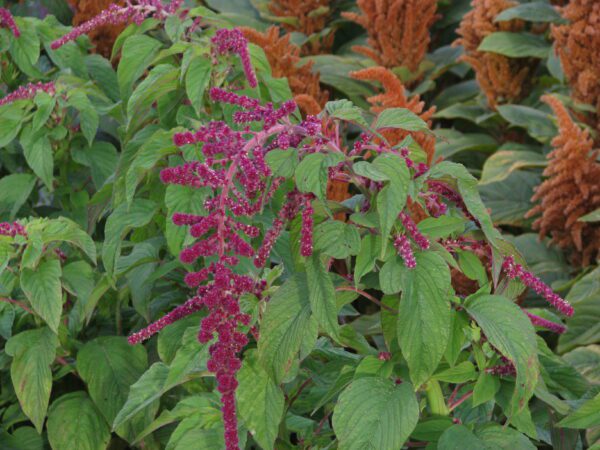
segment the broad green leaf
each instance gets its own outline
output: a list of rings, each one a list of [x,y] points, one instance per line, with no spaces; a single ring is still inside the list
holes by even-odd
[[[174,386],[189,380],[195,375],[206,375],[209,373],[206,366],[209,358],[209,346],[198,342],[198,336],[199,326],[197,325],[185,330],[181,341],[181,345],[177,351],[170,365],[168,375],[165,384],[168,386]]]
[[[69,93],[68,103],[79,111],[79,115],[81,130],[88,143],[89,146],[91,146],[97,132],[99,125],[99,116],[97,111],[86,94],[85,94],[83,90],[76,90]]]
[[[495,348],[514,365],[517,373],[515,389],[513,394],[510,415],[517,414],[525,409],[538,381],[539,369],[535,331],[527,317],[518,306],[504,297],[493,295],[471,295],[464,304],[466,310],[482,329],[491,345]]]
[[[375,121],[374,128],[377,129],[396,128],[411,131],[421,131],[428,130],[428,124],[407,108],[387,108],[380,113]]]
[[[90,168],[93,182],[98,190],[115,174],[119,157],[116,149],[111,143],[102,141],[94,141],[90,147],[78,148],[76,147],[72,149],[73,159],[77,162]]]
[[[120,62],[117,71],[117,77],[122,99],[127,99],[131,94],[135,81],[141,77],[153,60],[158,51],[162,45],[160,41],[143,34],[138,34],[128,37],[124,42]]]
[[[465,361],[451,368],[446,369],[435,373],[433,377],[434,380],[452,383],[462,383],[473,380],[477,377],[477,373],[473,364],[469,361]]]
[[[567,331],[559,337],[558,350],[561,353],[571,350],[577,346],[594,344],[600,341],[600,294],[600,267],[596,269],[579,280],[571,289],[565,299],[570,302],[575,310],[575,314],[566,320]]]
[[[466,251],[460,251],[458,254],[458,263],[463,274],[468,278],[472,280],[478,281],[480,286],[483,286],[488,283],[488,277],[487,272],[480,259],[473,253]]]
[[[323,263],[319,254],[315,253],[306,259],[306,280],[308,288],[308,296],[313,316],[317,321],[322,329],[335,339],[338,335],[339,331],[337,316],[336,298],[334,285],[331,276]]]
[[[328,102],[325,106],[325,111],[333,118],[337,118],[345,121],[352,122],[367,127],[368,125],[363,116],[363,110],[355,105],[350,101],[346,99],[337,100]]]
[[[488,211],[486,207],[482,201],[477,188],[477,180],[469,173],[465,167],[459,164],[447,161],[443,161],[432,168],[430,172],[431,179],[441,178],[445,176],[449,176],[456,180],[459,192],[462,197],[469,212],[480,222],[481,228],[488,240],[492,245],[497,246],[501,238],[499,231],[495,228]]]
[[[590,213],[587,214],[579,218],[578,220],[584,222],[600,222],[600,208],[599,208]]]
[[[586,347],[580,347],[564,355],[563,358],[591,383],[600,384],[600,345],[591,345]]]
[[[446,348],[450,333],[451,319],[449,297],[452,289],[450,282],[450,272],[446,263],[439,255],[429,252],[421,252],[416,254],[417,265],[415,269],[406,271],[402,297],[400,302],[397,326],[398,342],[409,367],[411,380],[415,386],[419,386],[428,380],[436,369]]]
[[[339,450],[396,450],[401,448],[417,424],[419,416],[419,407],[412,386],[407,382],[397,385],[392,381],[376,377],[364,377],[355,380],[342,392],[334,409],[333,420],[333,427],[339,442]]]
[[[21,273],[20,281],[23,291],[31,304],[34,311],[47,323],[51,330],[57,334],[63,307],[63,302],[60,276],[61,278],[61,266],[58,259],[51,259],[43,262],[35,269],[24,268]]]
[[[39,433],[41,433],[49,402],[52,385],[52,374],[50,366],[55,358],[56,348],[58,344],[58,338],[50,329],[45,327],[19,333],[7,341],[5,349],[6,353],[13,357],[11,365],[11,378],[18,399],[23,411],[31,420]]]
[[[17,104],[7,104],[0,107],[0,147],[4,147],[10,143],[18,134],[24,121],[24,118],[27,112],[20,104],[16,103]]]
[[[434,239],[447,237],[454,233],[464,230],[466,224],[463,218],[447,216],[445,215],[436,218],[432,217],[427,218],[419,222],[417,225],[420,232],[429,237]]]
[[[56,104],[56,97],[52,96],[47,93],[43,91],[38,91],[34,99],[37,109],[34,115],[32,125],[32,130],[34,133],[43,127],[46,123]]]
[[[404,283],[404,277],[408,270],[402,258],[395,255],[391,257],[384,263],[379,272],[379,282],[382,292],[387,295],[398,293],[403,289]]]
[[[21,426],[17,428],[10,434],[6,431],[0,432],[0,447],[4,450],[44,450],[45,447],[43,438],[33,427],[27,426]]]
[[[547,164],[547,159],[540,153],[530,151],[510,150],[501,150],[496,152],[487,159],[484,165],[480,181],[480,185],[488,184],[505,180],[514,171],[531,168],[544,168]]]
[[[512,428],[493,423],[488,423],[475,428],[475,435],[484,441],[491,449],[498,450],[536,450],[537,446],[532,443],[526,436]]]
[[[387,243],[387,239],[394,224],[398,220],[398,216],[405,206],[408,194],[410,179],[410,174],[405,162],[400,156],[393,154],[384,154],[374,159],[373,164],[374,168],[380,172],[385,174],[390,180],[388,184],[378,193],[376,201],[380,224],[380,230],[382,238],[382,256]]]
[[[360,249],[356,259],[354,271],[354,277],[355,285],[358,285],[362,277],[373,270],[377,259],[380,253],[382,237],[372,234],[366,234],[361,241]]]
[[[130,346],[125,338],[116,336],[102,336],[88,342],[80,349],[77,355],[77,369],[79,374],[88,387],[89,395],[108,423],[112,423],[126,401],[129,393],[130,386],[134,384],[144,372],[147,367],[147,355],[143,346]],[[118,433],[130,440],[135,436],[135,431],[132,426],[127,426]]]
[[[314,249],[336,259],[343,259],[349,256],[358,254],[360,247],[360,235],[356,227],[341,221],[335,220],[328,220],[316,226],[314,232]]]
[[[372,163],[365,161],[360,161],[351,166],[354,173],[358,175],[369,179],[375,181],[387,181],[390,179],[386,174],[379,171],[375,167]]]
[[[138,129],[138,127],[153,109],[152,105],[166,95],[177,89],[179,82],[179,69],[169,64],[162,64],[153,68],[145,79],[136,87],[127,104],[127,128],[129,133]]]
[[[166,380],[170,369],[163,363],[157,362],[152,365],[130,388],[127,400],[120,411],[118,412],[112,425],[112,429],[115,430],[119,428],[141,411],[148,409],[149,415],[153,416],[158,408],[159,398],[166,392],[173,387],[166,384]]]
[[[600,393],[593,398],[586,401],[574,412],[570,414],[558,423],[559,426],[567,428],[580,428],[585,429],[600,425]]]
[[[473,408],[494,399],[494,397],[500,388],[500,382],[496,376],[487,373],[484,371],[480,373],[473,390],[473,398],[472,396]]]
[[[74,334],[78,333],[82,328],[85,322],[85,309],[95,286],[95,275],[93,267],[83,260],[79,260],[66,264],[63,268],[62,273],[63,289],[70,293],[76,299],[73,307],[69,313],[68,326],[69,330]]]
[[[517,33],[513,32],[495,32],[486,36],[478,47],[478,51],[491,52],[514,58],[520,58],[531,57],[543,59],[547,58],[550,52],[551,47],[547,40],[540,36],[528,33],[521,32]]]
[[[7,340],[12,336],[12,328],[16,313],[15,312],[15,308],[12,304],[5,302],[0,302],[0,336]]]
[[[439,130],[436,134],[445,139],[441,139],[437,142],[435,156],[447,159],[462,152],[482,152],[489,153],[494,151],[498,146],[498,142],[489,135],[480,133],[459,134],[456,136],[445,136]],[[469,107],[465,105],[455,105],[439,113],[440,117],[447,116],[459,116],[454,118],[470,118],[466,113],[472,114],[478,119],[482,117],[481,112],[475,109],[468,109]]]
[[[494,448],[488,446],[480,439],[476,436],[464,425],[454,425],[446,430],[441,436],[437,444],[437,450],[464,450],[468,449],[489,450],[495,450]]]
[[[186,73],[186,77],[185,81],[187,94],[193,106],[198,113],[203,109],[203,99],[205,91],[210,81],[212,66],[212,61],[208,55],[203,55],[197,57],[192,60]]]
[[[259,360],[262,365],[278,384],[283,379],[298,357],[305,337],[313,333],[315,329],[313,324],[315,320],[312,315],[310,302],[308,296],[309,290],[305,274],[295,274],[277,289],[267,304],[261,325],[261,337],[258,342]]]
[[[110,440],[110,430],[106,422],[84,391],[77,391],[62,396],[53,402],[48,415],[48,439],[53,450],[58,450],[70,448],[81,450],[105,450]]]
[[[281,389],[261,366],[257,362],[255,352],[245,352],[244,357],[244,362],[236,377],[239,383],[236,393],[239,415],[242,422],[263,449],[273,449],[279,428],[279,424],[283,416],[284,408],[284,396]]]
[[[60,217],[53,219],[40,219],[32,220],[26,227],[27,232],[31,235],[39,232],[41,244],[45,245],[54,242],[67,242],[81,249],[90,259],[94,264],[96,261],[96,249],[95,244],[91,237],[76,223],[65,217]]]
[[[120,255],[120,249],[125,235],[133,228],[137,228],[147,225],[152,219],[157,209],[157,205],[153,201],[145,199],[139,199],[130,206],[125,203],[118,206],[107,219],[105,229],[105,241],[102,250],[102,259],[107,273],[112,277],[114,270],[117,259]]]
[[[0,179],[0,213],[4,214],[8,214],[11,219],[14,219],[17,214],[30,195],[36,183],[36,177],[30,174],[11,174]]]
[[[274,149],[266,154],[265,159],[272,171],[274,176],[279,176],[287,178],[292,177],[298,164],[298,154],[297,149],[291,148],[286,150]]]
[[[11,58],[22,71],[31,77],[36,77],[42,75],[36,67],[40,54],[40,41],[36,31],[36,26],[32,18],[15,17],[15,21],[20,31],[20,38],[10,39],[10,46],[9,50]]]
[[[20,138],[20,142],[23,148],[23,153],[28,165],[34,172],[44,183],[50,192],[54,191],[53,180],[54,163],[52,147],[47,135],[43,132],[34,133],[31,127],[27,126],[22,132]]]
[[[335,165],[342,161],[344,157],[343,154],[331,154],[327,155],[322,153],[312,153],[303,158],[299,165],[296,167],[295,174],[296,181],[299,191],[306,193],[313,193],[320,199],[325,199],[327,186],[328,174],[328,167]]]
[[[132,204],[137,186],[147,173],[154,168],[159,161],[163,160],[169,155],[176,153],[178,150],[173,141],[173,132],[166,130],[159,130],[153,134],[149,140],[140,147],[129,167],[126,178],[126,193],[127,203]]]
[[[549,115],[537,109],[521,105],[500,105],[497,109],[500,115],[513,126],[525,128],[533,138],[543,143],[547,142],[557,134],[556,126],[552,122]]]
[[[112,101],[117,102],[120,98],[119,82],[118,81],[117,75],[110,62],[105,58],[98,54],[92,54],[87,56],[86,54],[84,63],[90,78],[93,79],[102,90]]]
[[[206,450],[221,450],[225,448],[223,427],[219,426],[208,428],[204,426],[206,419],[197,415],[184,419],[177,427],[171,435],[167,444],[164,450],[185,450],[195,448]]]
[[[562,17],[558,11],[551,5],[542,1],[537,1],[530,3],[526,3],[507,9],[503,11],[495,17],[494,22],[509,21],[515,19],[519,19],[534,22],[558,22],[562,20]]]

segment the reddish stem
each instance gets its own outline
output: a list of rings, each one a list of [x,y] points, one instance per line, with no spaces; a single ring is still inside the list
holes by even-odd
[[[26,305],[24,303],[17,300],[12,299],[3,297],[0,297],[0,301],[1,301],[13,304],[30,313],[31,314],[35,314],[33,310],[32,310]]]
[[[397,310],[388,306],[384,304],[379,300],[366,292],[351,286],[342,286],[337,288],[336,287],[336,291],[348,291],[355,292],[359,294],[374,303],[394,314],[398,314]]]
[[[461,404],[463,403],[473,395],[473,391],[469,391],[461,397],[454,403],[450,405],[449,406],[449,410],[452,411]]]

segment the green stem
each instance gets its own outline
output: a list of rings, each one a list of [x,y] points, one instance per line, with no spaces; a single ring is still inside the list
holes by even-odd
[[[429,380],[426,385],[426,394],[428,401],[429,406],[432,414],[445,416],[449,415],[449,410],[445,402],[444,396],[439,382],[434,380]]]

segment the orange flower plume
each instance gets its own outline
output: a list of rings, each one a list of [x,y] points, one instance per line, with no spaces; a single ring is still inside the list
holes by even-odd
[[[425,110],[425,104],[418,95],[407,98],[405,89],[401,81],[389,70],[380,66],[359,70],[350,74],[355,79],[366,81],[376,81],[382,84],[383,92],[367,99],[372,106],[371,111],[378,113],[388,108],[400,107],[408,109],[417,115],[431,127],[432,123],[431,119],[435,111],[435,106]],[[430,134],[422,132],[411,132],[398,129],[393,130],[387,130],[382,133],[387,140],[393,145],[400,143],[409,135],[415,140],[427,155],[427,163],[431,164],[435,150],[435,137]]]
[[[296,19],[296,23],[283,23],[282,26],[289,32],[295,31],[300,32],[310,38],[314,34],[322,32],[327,26],[330,15],[330,0],[272,0],[268,6],[270,11],[275,15],[279,17],[292,17]],[[325,37],[309,39],[308,43],[304,45],[302,49],[304,53],[313,54],[327,53],[331,49],[334,38],[334,33],[330,32]]]
[[[379,65],[389,68],[400,66],[405,66],[412,72],[416,72],[426,53],[430,42],[430,28],[436,19],[437,0],[358,0],[357,4],[363,14],[348,12],[342,13],[343,17],[353,21],[365,28],[368,34],[368,46],[356,46],[352,49],[372,59]]]
[[[527,81],[535,64],[530,58],[510,58],[495,53],[481,52],[477,50],[485,37],[495,32],[518,32],[523,30],[525,26],[523,21],[517,20],[494,22],[495,17],[501,12],[519,4],[511,0],[472,0],[472,11],[465,15],[457,31],[461,37],[455,41],[455,45],[463,45],[465,52],[461,59],[469,64],[474,69],[477,81],[485,95],[491,108],[495,109],[498,104],[504,102],[511,102],[519,99],[528,92],[527,87]]]
[[[249,41],[263,49],[271,66],[273,77],[283,77],[287,78],[295,100],[299,107],[307,114],[318,114],[328,99],[328,93],[320,88],[318,73],[312,72],[312,61],[299,66],[300,58],[300,48],[290,42],[290,34],[280,37],[280,28],[273,26],[263,33],[250,28],[244,27],[240,28],[244,35]]]
[[[556,97],[547,94],[541,98],[551,106],[557,118],[560,133],[551,141],[554,149],[548,156],[549,164],[544,173],[546,180],[537,188],[532,200],[539,203],[527,214],[527,218],[540,215],[533,224],[534,229],[539,230],[540,237],[550,236],[554,244],[571,252],[574,264],[589,265],[600,251],[600,226],[596,223],[588,223],[577,220],[582,216],[600,208],[600,164],[596,161],[600,150],[593,150],[593,142],[587,130],[583,130],[573,121],[566,108]]]
[[[572,88],[573,97],[582,102],[590,104],[597,108],[597,113],[600,117],[600,3],[596,0],[571,0],[565,7],[561,8],[562,15],[570,23],[559,25],[553,25],[552,34],[556,42],[556,48],[566,76]]]
[[[75,12],[73,19],[73,25],[77,26],[95,17],[114,3],[120,5],[124,4],[123,0],[68,0]],[[94,51],[106,57],[110,58],[114,42],[124,28],[124,25],[105,25],[90,32],[88,35],[96,47]]]

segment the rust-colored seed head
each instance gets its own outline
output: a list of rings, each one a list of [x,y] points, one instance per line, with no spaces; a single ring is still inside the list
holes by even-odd
[[[264,51],[271,66],[273,77],[283,77],[287,78],[295,100],[299,107],[307,114],[318,114],[328,99],[328,93],[322,90],[319,83],[319,74],[312,71],[312,63],[310,62],[300,65],[300,51],[299,47],[290,42],[290,34],[280,37],[280,28],[273,26],[263,33],[250,28],[242,27],[241,30],[246,38],[254,44],[260,46]]]
[[[368,34],[368,46],[354,46],[354,50],[372,59],[379,65],[389,68],[400,66],[405,66],[412,72],[416,72],[424,58],[430,42],[430,28],[437,18],[437,0],[358,0],[357,2],[362,14],[347,12],[341,14],[346,18],[355,22],[365,28]]]
[[[572,0],[561,9],[562,16],[570,22],[566,24],[552,26],[552,35],[556,42],[556,48],[566,76],[572,88],[572,95],[579,101],[593,105],[597,108],[597,115],[600,117],[600,4],[597,0]]]
[[[600,254],[600,226],[596,223],[588,223],[577,220],[582,216],[600,208],[600,165],[597,161],[599,150],[593,150],[593,142],[587,130],[583,130],[573,121],[566,108],[556,97],[545,95],[542,99],[551,106],[557,118],[560,133],[551,141],[554,149],[548,156],[549,164],[544,171],[545,180],[538,186],[532,200],[538,204],[528,212],[527,217],[539,216],[533,224],[534,229],[538,230],[541,237],[550,236],[554,244],[571,252],[572,259],[575,264],[588,265]]]
[[[352,72],[351,76],[356,79],[366,81],[376,81],[382,84],[383,92],[367,99],[372,106],[371,111],[378,113],[388,108],[392,108],[396,107],[408,109],[417,115],[422,119],[430,126],[432,125],[431,119],[435,111],[435,106],[425,110],[425,104],[418,95],[407,98],[405,89],[401,81],[389,70],[381,66],[377,66]],[[409,135],[417,142],[427,155],[427,163],[431,164],[435,150],[435,137],[431,134],[420,132],[411,132],[398,129],[393,130],[386,130],[382,133],[387,140],[393,145],[400,143]]]
[[[268,6],[270,11],[275,15],[279,17],[291,17],[295,19],[296,23],[282,23],[283,28],[290,32],[294,31],[302,33],[309,37],[314,34],[323,31],[327,26],[331,13],[330,6],[331,0],[271,0]],[[303,54],[319,54],[329,52],[333,44],[334,37],[334,33],[330,32],[324,37],[317,39],[312,39],[302,47]]]
[[[453,45],[462,45],[465,50],[462,60],[468,63],[474,69],[477,81],[487,98],[490,107],[495,109],[500,102],[511,102],[522,98],[527,92],[528,79],[536,65],[535,61],[528,58],[510,58],[495,53],[481,52],[477,50],[484,38],[492,33],[501,31],[510,32],[518,32],[523,30],[525,26],[523,21],[517,20],[494,22],[495,17],[503,11],[519,4],[511,0],[472,0],[472,11],[465,15],[457,31],[460,37]]]
[[[73,25],[77,26],[95,17],[110,6],[112,4],[123,5],[125,1],[121,0],[69,0],[69,2],[74,9],[75,13],[73,19]],[[117,37],[124,29],[125,25],[106,25],[92,31],[88,34],[95,47],[96,52],[110,59],[113,45]]]

